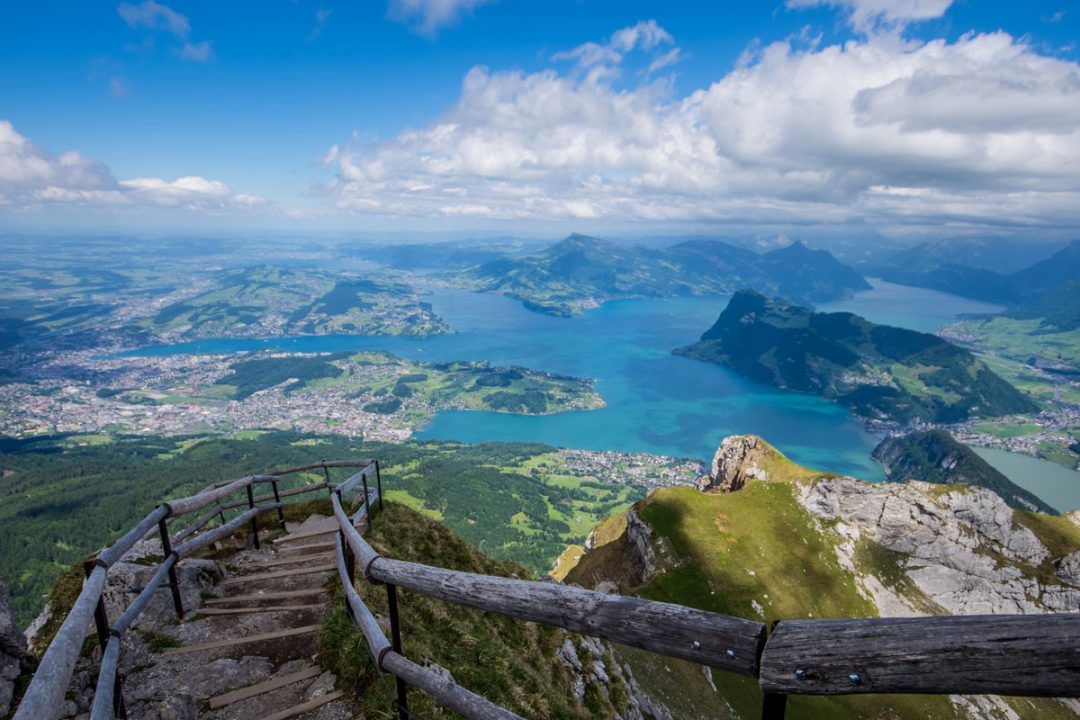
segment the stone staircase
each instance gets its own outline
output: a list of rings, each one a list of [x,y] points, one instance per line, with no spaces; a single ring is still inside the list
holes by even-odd
[[[170,720],[284,720],[291,717],[307,720],[337,720],[353,717],[348,705],[334,686],[336,678],[319,666],[317,637],[320,625],[328,610],[329,582],[337,582],[333,538],[337,527],[333,518],[314,515],[271,542],[263,541],[261,549],[219,550],[218,560],[226,575],[204,591],[198,608],[189,608],[184,622],[142,635],[146,651],[129,653],[124,688],[130,717],[157,717]]]

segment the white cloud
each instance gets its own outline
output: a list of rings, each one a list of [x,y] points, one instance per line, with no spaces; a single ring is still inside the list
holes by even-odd
[[[803,8],[821,6],[840,8],[847,13],[849,22],[853,28],[861,32],[872,32],[879,29],[892,29],[901,28],[912,22],[941,18],[952,4],[954,0],[787,0],[787,7],[792,8]]]
[[[56,155],[38,147],[15,129],[9,121],[0,120],[0,205],[23,208],[48,204],[99,206],[121,206],[170,207],[202,211],[241,210],[267,205],[265,198],[236,193],[225,183],[196,176],[182,177],[172,181],[156,178],[140,178],[117,181],[104,163],[85,157],[74,151]]]
[[[306,42],[311,42],[318,38],[322,33],[333,12],[331,8],[323,8],[317,10],[315,14],[315,25],[306,38]]]
[[[673,37],[653,20],[647,20],[615,31],[607,43],[601,44],[588,42],[570,50],[558,53],[553,56],[553,60],[572,60],[582,67],[604,64],[614,65],[621,62],[626,54],[636,49],[651,51],[662,45],[669,45],[673,43]],[[660,64],[657,69],[673,62],[677,59],[679,50],[677,48],[661,57],[670,56],[667,61]],[[653,64],[659,62],[659,57]]]
[[[501,218],[782,222],[844,222],[860,218],[882,225],[952,222],[1080,225],[1080,65],[1041,54],[1022,41],[1000,32],[916,44],[880,34],[834,46],[776,43],[756,50],[718,81],[682,97],[672,97],[669,85],[642,79],[631,88],[614,87],[611,73],[493,71],[479,66],[466,74],[458,103],[426,124],[374,145],[335,145],[324,158],[338,175],[328,189],[341,207],[359,212],[432,217],[467,214]],[[670,36],[617,34],[607,43],[572,50],[577,63],[609,63],[626,48],[671,44]]]
[[[213,56],[212,41],[204,41],[197,43],[185,43],[181,49],[180,55],[183,60],[202,62],[209,60]]]
[[[181,38],[186,38],[190,32],[190,24],[187,17],[175,11],[169,7],[151,0],[147,0],[137,5],[126,2],[121,3],[117,9],[119,14],[132,29],[146,29],[165,30]]]
[[[389,16],[396,21],[411,24],[416,32],[432,38],[440,28],[455,24],[464,16],[482,5],[491,3],[495,0],[389,0]]]

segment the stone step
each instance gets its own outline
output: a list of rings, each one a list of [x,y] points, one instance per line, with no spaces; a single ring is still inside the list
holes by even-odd
[[[308,679],[314,678],[321,674],[321,668],[312,666],[295,673],[270,679],[261,683],[242,688],[210,698],[209,703],[210,710],[217,709],[233,703],[253,697]]]

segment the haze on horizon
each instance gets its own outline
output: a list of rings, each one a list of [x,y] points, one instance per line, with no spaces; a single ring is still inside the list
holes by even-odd
[[[117,3],[25,3],[5,8],[0,37],[0,231],[60,232],[313,231],[425,231],[649,233],[731,231],[880,233],[894,237],[1005,234],[1037,239],[1074,237],[1080,222],[1080,73],[1077,14],[1064,3],[955,3],[950,0],[790,0],[748,8],[707,9],[696,3],[526,2],[479,0],[390,0],[386,3],[287,2],[207,4],[134,0]]]

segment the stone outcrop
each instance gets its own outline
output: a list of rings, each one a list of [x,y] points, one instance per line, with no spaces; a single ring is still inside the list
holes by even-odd
[[[27,642],[21,630],[15,621],[13,612],[10,606],[8,592],[4,583],[0,580],[0,718],[8,713],[12,699],[15,681],[20,673],[21,661],[27,650]]]
[[[841,562],[849,567],[852,544],[865,537],[898,554],[906,575],[924,595],[950,614],[1074,612],[1080,609],[1080,586],[1076,582],[1078,560],[1071,555],[1056,559],[1031,530],[1014,522],[1013,510],[991,490],[972,487],[944,492],[941,486],[923,482],[895,483],[869,483],[843,477],[832,477],[796,487],[799,501],[811,514],[829,523],[830,531],[837,535]],[[1059,583],[1045,582],[1030,574],[1030,568],[1057,561]]]
[[[732,492],[741,489],[750,478],[768,480],[768,473],[757,465],[769,450],[767,444],[759,437],[752,435],[728,436],[722,442],[714,456],[711,467],[711,476],[702,478],[698,483],[698,489],[704,491]]]

